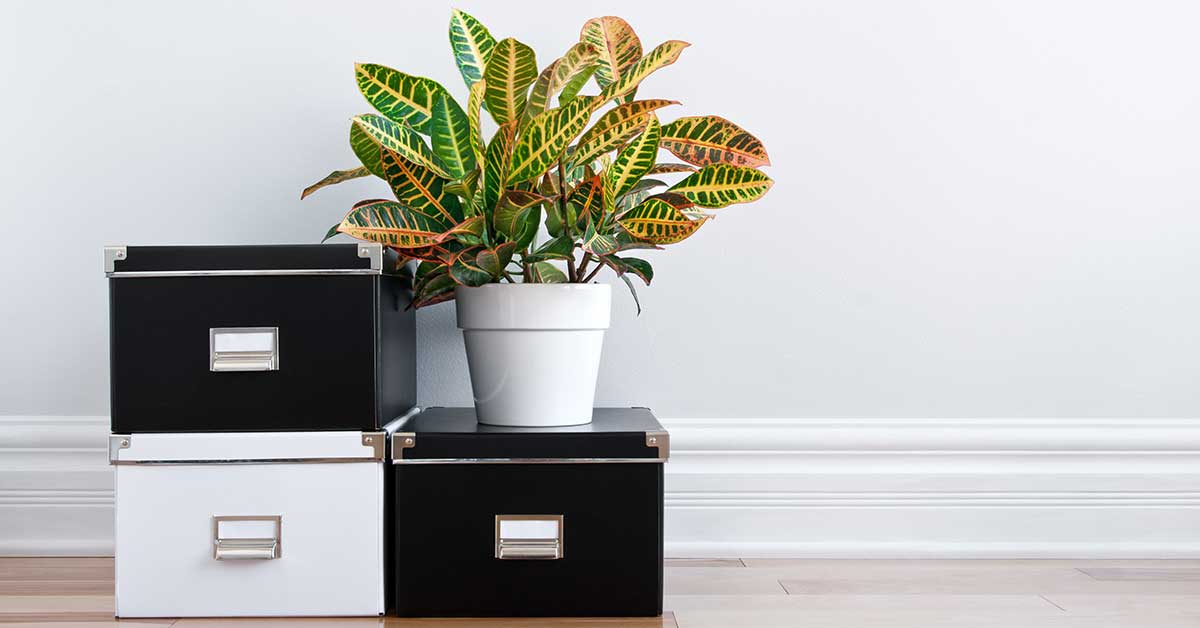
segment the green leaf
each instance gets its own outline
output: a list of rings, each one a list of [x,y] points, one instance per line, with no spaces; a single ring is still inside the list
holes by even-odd
[[[356,79],[361,92],[369,103],[380,113],[396,123],[406,123],[422,133],[429,133],[433,105],[436,97],[445,92],[445,88],[431,79],[409,75],[385,66],[374,64],[355,64]]]
[[[338,234],[341,223],[338,223],[331,226],[321,241],[321,244]]]
[[[593,45],[599,53],[595,74],[598,85],[604,88],[620,79],[637,61],[642,55],[642,46],[640,40],[630,25],[621,18],[612,16],[589,19],[582,28],[580,39]]]
[[[661,128],[656,117],[652,116],[645,130],[637,136],[619,152],[611,167],[604,172],[604,191],[606,198],[615,200],[631,190],[642,177],[654,166],[657,156]]]
[[[595,106],[599,107],[611,100],[632,93],[643,79],[659,69],[675,62],[684,48],[690,45],[686,42],[675,40],[670,40],[660,45],[636,62],[616,80],[608,86],[604,87]]]
[[[356,204],[339,225],[337,231],[361,240],[381,243],[391,247],[404,249],[421,247],[431,245],[444,227],[442,223],[420,212],[412,210],[396,202],[384,200],[368,200]]]
[[[439,158],[451,178],[460,178],[477,166],[470,138],[470,125],[466,115],[458,104],[447,93],[436,98],[432,112],[431,140],[433,153]]]
[[[384,117],[372,114],[365,114],[353,117],[352,122],[366,136],[378,146],[396,153],[408,160],[421,165],[443,178],[451,178],[445,167],[426,144],[424,138],[410,127],[403,124],[398,124]],[[379,176],[386,178],[381,162]],[[372,165],[364,163],[369,169]]]
[[[640,315],[642,311],[638,295],[633,283],[625,274],[618,275],[629,289],[634,300],[637,310],[637,315]]]
[[[491,282],[493,277],[489,272],[477,265],[474,249],[467,249],[456,255],[449,268],[449,274],[457,284],[468,286],[479,286]]]
[[[479,252],[476,257],[476,266],[491,274],[493,279],[497,279],[503,275],[505,269],[510,262],[517,247],[517,243],[513,242],[507,242],[501,244],[494,248],[484,250]]]
[[[595,67],[598,57],[598,52],[592,44],[585,42],[579,42],[573,46],[560,58],[545,69],[538,78],[530,95],[523,117],[525,121],[531,120],[535,115],[543,112],[549,108],[553,96],[579,75]]]
[[[438,235],[436,242],[441,243],[451,239],[464,239],[463,236],[468,236],[472,239],[479,239],[485,230],[485,217],[481,216],[474,216],[467,219]]]
[[[507,38],[497,43],[485,68],[484,77],[486,88],[484,97],[488,110],[497,123],[502,125],[514,120],[519,120],[527,99],[526,90],[536,79],[538,74],[535,54],[533,50],[524,44],[512,38]]]
[[[567,283],[567,276],[558,268],[549,262],[542,261],[533,263],[530,268],[531,283]]]
[[[568,213],[579,223],[595,223],[599,224],[603,222],[605,207],[601,177],[596,175],[579,184],[568,196],[567,201]]]
[[[659,99],[635,101],[618,106],[602,115],[581,137],[571,160],[572,165],[581,166],[622,145],[635,133],[639,131],[648,123],[653,111],[666,106],[680,104],[676,101]]]
[[[494,225],[497,232],[507,237],[509,241],[516,242],[519,249],[523,250],[529,245],[536,233],[540,218],[540,205],[547,199],[534,193],[516,190],[508,190],[503,196],[497,205],[494,214]]]
[[[530,255],[525,258],[528,261],[544,261],[556,259],[565,260],[573,257],[574,247],[574,239],[566,236],[560,236],[547,241],[539,247]]]
[[[370,135],[358,124],[351,121],[349,139],[352,149],[362,165],[368,169],[370,173],[380,178],[384,178],[383,170],[380,161],[380,143]],[[395,123],[387,122],[392,125]]]
[[[600,259],[612,267],[616,271],[618,275],[623,275],[628,272],[636,275],[643,280],[646,285],[650,285],[653,275],[653,269],[649,262],[638,258],[628,257],[624,258],[613,255],[609,255]]]
[[[670,190],[683,196],[700,207],[717,208],[736,203],[750,202],[760,198],[772,187],[773,181],[763,173],[751,168],[720,163],[705,166],[676,184]]]
[[[486,89],[486,85],[482,80],[470,86],[467,112],[470,135],[471,148],[477,162],[483,162],[485,144],[482,137],[481,116],[481,110]]]
[[[509,172],[510,160],[514,146],[517,121],[512,121],[498,129],[487,146],[485,155],[481,204],[480,209],[485,213],[491,212],[496,206],[503,193],[505,180]]]
[[[737,125],[719,116],[698,116],[680,118],[663,127],[661,146],[690,164],[701,166],[717,163],[723,163],[754,168],[770,165],[769,157],[761,141]]]
[[[616,216],[619,217],[641,203],[645,200],[650,197],[650,191],[657,187],[665,187],[667,183],[654,179],[648,179],[642,178],[630,191],[623,195],[617,200],[616,207]]]
[[[549,110],[534,117],[522,134],[513,150],[511,167],[507,179],[508,184],[533,179],[541,175],[555,163],[574,139],[581,133],[590,118],[592,98],[579,98],[561,107]]]
[[[496,44],[495,39],[486,28],[476,18],[455,8],[450,19],[449,36],[456,63],[468,87],[481,80],[487,63]]]
[[[619,221],[620,226],[636,239],[660,245],[677,243],[691,236],[705,222],[706,218],[695,220],[690,219],[674,206],[659,198],[651,197],[622,216]]]
[[[619,250],[618,244],[614,236],[596,231],[595,222],[589,222],[586,229],[582,245],[584,250],[598,256],[602,256],[611,254]]]
[[[688,164],[666,163],[657,163],[647,174],[649,175],[679,173],[688,173],[695,172],[696,168]],[[660,138],[660,147],[664,147],[662,138]],[[664,126],[664,134],[666,128]]]
[[[447,180],[441,178],[432,171],[418,164],[411,162],[394,152],[385,149],[382,154],[382,162],[387,180],[398,200],[407,207],[448,225],[458,224],[463,218],[462,208],[458,197],[444,190]]]
[[[559,104],[562,105],[567,103],[576,98],[579,92],[586,84],[589,78],[593,76],[599,66],[593,65],[578,73],[567,81],[563,86],[559,96]]]
[[[458,285],[449,274],[449,269],[445,266],[440,265],[436,270],[425,276],[414,289],[414,296],[411,307],[416,308],[424,307],[453,299],[455,289]]]
[[[370,176],[371,172],[365,167],[360,167],[348,170],[334,171],[319,181],[302,190],[301,200],[317,190],[327,186],[362,177]]]

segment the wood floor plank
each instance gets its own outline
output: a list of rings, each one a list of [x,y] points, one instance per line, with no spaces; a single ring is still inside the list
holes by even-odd
[[[665,559],[664,566],[669,568],[674,567],[684,567],[701,568],[714,567],[743,568],[747,566],[739,559],[712,559],[690,558],[683,558],[679,559]]]
[[[773,610],[818,612],[843,611],[860,611],[905,612],[934,610],[947,612],[956,611],[986,613],[1010,616],[1041,615],[1059,615],[1064,611],[1037,595],[898,595],[732,595],[722,596],[700,595],[666,595],[663,607],[675,612],[713,610]]]
[[[1178,568],[1168,567],[1146,568],[1124,567],[1096,567],[1092,568],[1078,568],[1079,571],[1097,580],[1106,581],[1166,581],[1170,582],[1193,581],[1200,581],[1200,568]]]
[[[665,568],[664,573],[664,592],[669,595],[711,595],[715,596],[732,595],[786,595],[787,591],[782,586],[776,577],[768,573],[756,573],[752,570],[740,567],[732,568],[713,567],[704,569],[682,568]]]
[[[1045,596],[1048,600],[1062,608],[1068,614],[1085,616],[1108,615],[1136,615],[1140,613],[1173,616],[1177,615],[1195,617],[1196,626],[1200,626],[1200,596],[1194,595],[1122,594],[1088,595],[1064,594],[1053,594]]]

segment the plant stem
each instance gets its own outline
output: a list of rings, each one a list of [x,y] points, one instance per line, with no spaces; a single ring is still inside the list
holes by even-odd
[[[566,196],[564,170],[564,165],[560,154],[557,165],[558,193],[559,214],[563,225],[564,234],[573,239],[573,235],[571,227],[568,223],[566,209]],[[573,245],[568,261],[568,281],[572,283],[579,283],[579,276],[574,261],[574,246]]]
[[[577,276],[581,276],[585,273],[589,263],[592,258],[592,254],[585,251],[581,259],[581,262],[578,268]]]
[[[598,263],[594,270],[586,277],[582,281],[581,283],[587,283],[591,281],[604,267],[604,263]]]

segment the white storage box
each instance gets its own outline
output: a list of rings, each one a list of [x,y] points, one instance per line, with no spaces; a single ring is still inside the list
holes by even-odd
[[[283,433],[143,434],[111,436],[109,457],[115,468],[116,501],[116,616],[121,617],[271,616],[372,616],[384,613],[384,432],[291,432]]]

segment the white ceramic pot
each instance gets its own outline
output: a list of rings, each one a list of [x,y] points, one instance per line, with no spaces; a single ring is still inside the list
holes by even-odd
[[[458,325],[463,331],[477,416],[480,423],[509,426],[538,427],[587,424],[591,418],[604,334],[610,323],[611,292],[608,284],[489,284],[478,287],[458,287],[455,294]]]

